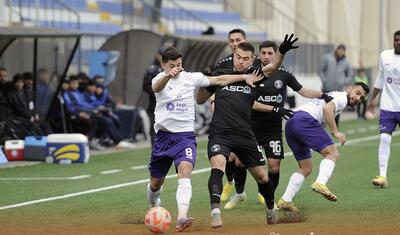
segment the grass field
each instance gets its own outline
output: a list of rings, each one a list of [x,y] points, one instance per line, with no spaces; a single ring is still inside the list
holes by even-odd
[[[143,224],[143,218],[148,206],[146,199],[146,189],[148,174],[146,166],[151,149],[141,149],[127,152],[96,156],[91,159],[89,164],[57,165],[42,164],[16,168],[0,169],[0,234],[150,234]],[[350,121],[341,123],[341,130],[347,131],[348,143],[339,149],[341,157],[337,164],[332,178],[328,185],[338,197],[338,202],[330,202],[310,189],[311,183],[315,180],[321,158],[318,153],[313,155],[314,171],[307,179],[294,201],[306,213],[306,221],[294,224],[265,225],[264,207],[256,203],[256,185],[250,176],[247,181],[246,190],[249,199],[233,210],[223,210],[224,228],[213,230],[210,226],[210,210],[207,184],[209,173],[209,164],[206,155],[206,140],[199,141],[198,160],[192,180],[193,190],[190,213],[196,220],[196,224],[187,234],[368,234],[400,234],[400,137],[397,131],[393,137],[390,163],[388,171],[389,187],[385,189],[378,189],[371,184],[371,180],[378,172],[377,156],[379,137],[377,120],[367,121]],[[173,217],[173,226],[175,226],[176,206],[175,194],[176,188],[175,171],[171,169],[170,178],[166,181],[162,198],[162,206],[168,209]],[[288,154],[282,164],[280,185],[277,190],[276,199],[280,198],[286,187],[289,177],[298,165],[293,157]],[[286,145],[285,152],[291,152]],[[175,233],[173,228],[168,233]]]

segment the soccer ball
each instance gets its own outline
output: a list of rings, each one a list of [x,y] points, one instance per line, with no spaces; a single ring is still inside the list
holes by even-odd
[[[171,221],[171,217],[169,211],[162,207],[153,207],[147,211],[145,218],[145,225],[154,233],[158,234],[166,232],[170,227]]]

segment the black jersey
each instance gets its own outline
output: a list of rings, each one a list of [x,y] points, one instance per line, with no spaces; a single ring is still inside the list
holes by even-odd
[[[297,80],[294,75],[287,71],[283,68],[279,68],[271,77],[265,78],[259,83],[257,85],[255,91],[256,97],[256,101],[265,104],[279,107],[283,107],[286,99],[286,90],[287,86],[288,86],[295,91],[301,90],[302,86]],[[279,114],[272,112],[260,112],[253,110],[251,116],[251,124],[253,129],[262,129],[268,132],[282,131],[282,118]]]
[[[249,135],[254,136],[251,130],[250,120],[252,107],[254,103],[255,97],[254,89],[248,85],[243,81],[224,86],[208,87],[206,88],[208,92],[215,93],[215,107],[213,117],[210,126],[210,134],[230,134]],[[212,74],[216,76],[224,74],[232,74],[235,72],[220,68]]]

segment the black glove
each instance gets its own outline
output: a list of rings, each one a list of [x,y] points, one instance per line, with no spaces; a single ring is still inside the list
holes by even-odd
[[[333,101],[333,97],[332,97],[326,93],[324,91],[320,98],[322,99],[327,103],[329,103],[332,99]]]
[[[274,107],[272,111],[279,114],[280,115],[287,120],[292,117],[293,117],[293,111],[289,109],[286,109],[282,107]]]
[[[292,39],[294,36],[293,32],[288,39],[288,34],[285,35],[284,41],[280,44],[279,49],[279,51],[282,55],[287,53],[289,50],[294,49],[296,49],[300,46],[293,46],[293,44],[298,40],[297,36],[292,42]]]

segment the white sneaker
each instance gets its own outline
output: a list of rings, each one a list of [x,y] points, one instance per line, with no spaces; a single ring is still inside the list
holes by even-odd
[[[94,138],[93,139],[89,141],[89,148],[92,150],[96,150],[100,151],[105,149],[100,145],[99,140],[100,139]]]
[[[224,206],[224,209],[233,209],[238,204],[241,202],[242,202],[246,201],[247,197],[246,193],[244,192],[240,194],[234,194],[231,198],[229,202]]]
[[[222,227],[223,225],[222,219],[221,217],[221,213],[219,209],[213,209],[211,215],[211,225],[214,229],[217,228]]]
[[[120,141],[115,147],[115,148],[120,149],[133,149],[137,146],[133,144],[125,141]]]

